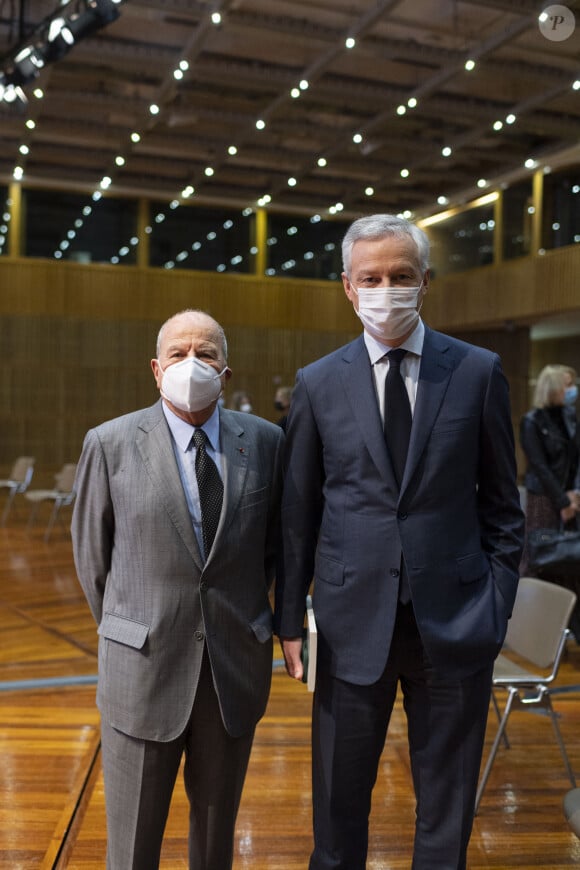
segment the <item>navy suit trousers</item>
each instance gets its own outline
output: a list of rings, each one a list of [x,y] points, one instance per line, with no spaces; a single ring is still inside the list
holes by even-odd
[[[371,797],[394,703],[400,683],[407,720],[412,781],[409,788],[414,786],[417,806],[412,870],[463,870],[473,821],[475,800],[490,698],[493,664],[464,679],[447,679],[434,671],[426,657],[411,605],[399,604],[394,634],[386,667],[380,679],[372,685],[355,685],[334,678],[319,667],[314,703],[313,726],[313,794],[315,847],[310,860],[310,870],[364,870],[366,865]]]

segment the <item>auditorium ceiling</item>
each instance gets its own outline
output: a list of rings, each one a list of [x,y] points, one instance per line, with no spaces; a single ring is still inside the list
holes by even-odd
[[[472,198],[488,188],[529,176],[539,166],[548,170],[580,160],[580,2],[567,2],[562,22],[549,4],[522,0],[218,0],[125,0],[116,21],[75,43],[63,58],[45,66],[35,81],[22,87],[26,100],[0,101],[0,184],[8,184],[20,166],[25,184],[72,191],[96,190],[104,177],[111,193],[243,208],[266,202],[270,209],[306,215],[338,208],[346,216],[375,211],[410,212],[418,218]],[[6,63],[59,4],[57,0],[0,0],[0,54]],[[541,10],[547,10],[547,20],[539,24]]]

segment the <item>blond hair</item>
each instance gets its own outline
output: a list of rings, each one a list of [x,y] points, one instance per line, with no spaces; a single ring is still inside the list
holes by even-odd
[[[543,368],[538,377],[535,389],[533,403],[535,408],[544,408],[560,404],[557,394],[564,390],[565,385],[564,371],[562,365],[548,365]]]

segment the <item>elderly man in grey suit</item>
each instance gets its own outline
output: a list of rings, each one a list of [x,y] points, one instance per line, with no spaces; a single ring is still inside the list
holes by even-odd
[[[218,401],[229,372],[225,334],[219,324],[204,312],[188,310],[171,317],[161,328],[152,369],[162,399],[151,407],[107,422],[88,432],[79,463],[72,529],[75,561],[80,581],[99,629],[99,674],[97,700],[101,715],[103,763],[108,834],[107,863],[108,870],[153,870],[158,867],[164,830],[178,770],[183,756],[185,785],[190,804],[189,859],[190,870],[226,870],[232,866],[235,823],[256,724],[265,710],[272,680],[272,616],[269,598],[278,538],[283,434],[281,428],[258,417],[219,408]]]
[[[428,241],[421,229],[396,216],[378,215],[358,219],[343,238],[344,289],[364,327],[363,336],[298,372],[287,428],[287,467],[282,510],[285,574],[277,577],[277,625],[290,675],[302,677],[300,654],[306,592],[314,576],[313,604],[318,623],[318,662],[313,721],[313,798],[315,843],[309,870],[363,870],[366,864],[371,796],[397,690],[400,684],[407,716],[411,768],[417,801],[413,870],[464,870],[490,696],[493,661],[502,644],[516,592],[524,522],[519,503],[507,383],[497,355],[428,329],[418,314],[429,283]]]

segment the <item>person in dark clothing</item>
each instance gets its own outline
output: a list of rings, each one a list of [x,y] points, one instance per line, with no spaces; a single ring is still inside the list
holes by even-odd
[[[282,413],[282,416],[275,422],[285,431],[292,396],[293,388],[286,386],[280,386],[276,391],[274,401],[274,406],[276,410]]]
[[[577,428],[570,430],[565,414],[565,400],[566,380],[565,367],[558,365],[547,365],[539,374],[534,397],[534,407],[522,418],[520,430],[520,442],[527,461],[524,483],[526,491],[526,543],[519,572],[523,576],[533,576],[528,560],[527,539],[533,530],[543,528],[558,529],[577,528],[577,516],[580,511],[580,494],[576,488],[580,454]],[[580,607],[578,603],[570,622],[570,628],[580,642]],[[562,577],[560,584],[569,587],[571,582]]]

